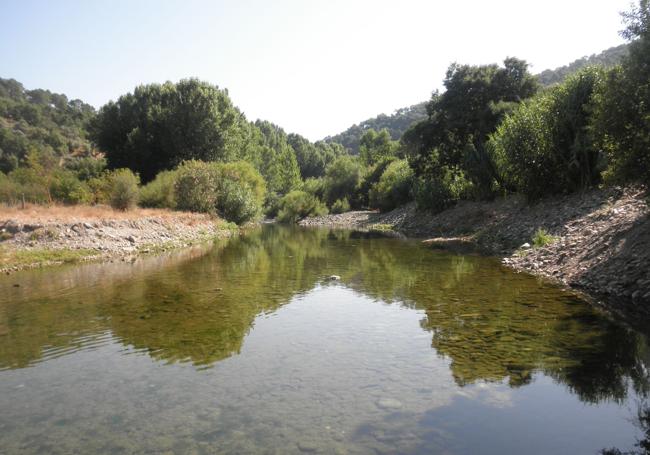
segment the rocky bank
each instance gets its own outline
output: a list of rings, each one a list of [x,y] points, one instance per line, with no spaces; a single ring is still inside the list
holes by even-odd
[[[437,214],[418,212],[412,204],[385,214],[373,212],[354,212],[302,220],[305,226],[324,225],[363,229],[379,226],[384,229],[388,226],[411,237],[427,238],[430,246],[444,248],[471,247],[484,253],[501,255],[504,264],[516,270],[545,277],[595,297],[595,301],[620,314],[650,320],[650,211],[647,191],[641,187],[596,189],[584,193],[545,199],[535,204],[529,204],[521,197],[513,196],[490,202],[462,202],[450,209]],[[551,237],[546,245],[534,245],[533,238],[538,229],[544,229]]]
[[[132,212],[117,212],[104,208],[60,208],[33,207],[22,212],[16,209],[0,211],[0,271],[7,274],[21,269],[66,262],[72,257],[74,262],[99,259],[118,259],[127,260],[138,254],[168,250],[187,246],[212,239],[230,236],[235,232],[232,227],[207,215],[159,210],[136,210]],[[56,254],[63,252],[73,253],[69,255]]]

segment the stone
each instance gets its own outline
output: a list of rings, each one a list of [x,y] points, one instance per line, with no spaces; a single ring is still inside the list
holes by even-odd
[[[86,222],[84,222],[83,225],[86,229],[93,229],[93,227],[90,223]]]
[[[402,408],[402,404],[399,400],[392,398],[380,398],[376,403],[379,408],[386,410],[395,410],[400,409]]]
[[[332,275],[327,278],[331,281],[337,281],[341,280],[341,277],[337,275]]]
[[[136,238],[132,235],[131,235],[126,238],[129,242],[134,243],[136,242]]]
[[[520,247],[520,249],[522,249],[526,250],[531,248],[531,245],[527,242],[523,244]]]

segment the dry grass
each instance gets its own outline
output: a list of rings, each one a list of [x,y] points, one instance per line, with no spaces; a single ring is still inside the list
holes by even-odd
[[[99,205],[95,206],[79,205],[71,206],[51,205],[47,206],[41,205],[27,204],[23,210],[20,206],[0,205],[0,222],[11,219],[21,223],[73,223],[86,221],[90,222],[100,220],[137,220],[145,218],[153,218],[181,220],[189,224],[213,220],[209,215],[187,212],[172,211],[167,209],[148,209],[138,208],[127,211],[115,210],[108,206]]]

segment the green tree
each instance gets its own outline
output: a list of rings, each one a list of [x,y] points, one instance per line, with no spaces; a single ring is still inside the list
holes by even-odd
[[[329,165],[326,171],[325,184],[325,197],[330,205],[337,200],[347,198],[350,202],[353,199],[361,181],[362,172],[362,168],[358,160],[350,156],[341,156]]]
[[[396,155],[398,143],[392,140],[389,132],[386,128],[378,132],[373,129],[368,129],[360,139],[360,144],[359,148],[360,152],[360,157],[366,165],[373,165],[382,160]]]
[[[139,86],[133,92],[122,96],[115,102],[110,102],[101,108],[97,116],[90,124],[90,131],[93,139],[106,154],[110,168],[127,167],[139,173],[145,182],[152,180],[159,171],[173,168],[184,160],[197,159],[205,161],[232,161],[240,157],[245,118],[238,109],[234,107],[226,91],[210,84],[196,79],[185,79],[175,84],[170,82]]]
[[[609,72],[602,90],[596,97],[593,130],[597,144],[606,152],[609,162],[609,168],[606,174],[607,179],[615,182],[640,181],[650,185],[650,1],[640,0],[639,4],[623,15],[627,28],[621,33],[625,38],[632,41],[629,45],[629,55],[623,58],[621,65]]]

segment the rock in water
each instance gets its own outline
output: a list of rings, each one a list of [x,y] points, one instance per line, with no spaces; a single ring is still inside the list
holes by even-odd
[[[332,275],[327,278],[331,281],[337,281],[341,280],[341,277],[337,275]]]

